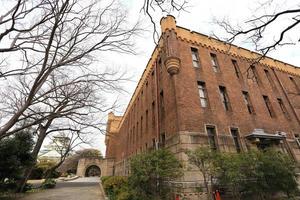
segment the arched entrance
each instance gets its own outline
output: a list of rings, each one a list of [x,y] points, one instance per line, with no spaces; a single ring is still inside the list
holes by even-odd
[[[80,177],[84,177],[88,174],[90,174],[87,172],[91,170],[87,169],[92,166],[96,166],[98,167],[99,176],[111,176],[112,174],[113,167],[114,161],[113,159],[107,159],[89,158],[81,158],[78,163],[76,174],[76,175]],[[94,167],[92,168],[96,169]],[[95,171],[94,169],[93,171]]]
[[[101,174],[101,171],[99,167],[95,165],[92,165],[88,167],[85,172],[85,177],[99,176],[100,178]]]

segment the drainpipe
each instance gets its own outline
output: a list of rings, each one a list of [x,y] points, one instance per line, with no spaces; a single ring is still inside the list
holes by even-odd
[[[290,106],[295,117],[298,123],[299,124],[300,124],[300,120],[290,100],[284,87],[282,83],[278,77],[278,76],[274,69],[272,69],[273,72],[276,78],[276,79],[280,86],[288,102],[289,106]]]
[[[282,91],[283,91],[285,98],[286,98],[289,105],[292,110],[292,112],[296,119],[298,123],[299,124],[300,124],[300,120],[292,104],[284,87],[277,74],[273,68],[272,67],[272,71],[276,78],[276,79],[280,86]],[[295,161],[296,159],[296,157],[291,149],[291,148],[288,142],[287,141],[286,137],[283,141],[286,146],[289,153],[293,158]]]

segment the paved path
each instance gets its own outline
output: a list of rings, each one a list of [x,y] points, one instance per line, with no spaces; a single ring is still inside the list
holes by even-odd
[[[58,182],[55,188],[54,189],[50,189],[44,190],[40,192],[34,193],[29,194],[18,200],[105,200],[105,199],[100,189],[99,184],[99,177],[89,177],[85,178],[80,178],[72,181],[64,182]]]

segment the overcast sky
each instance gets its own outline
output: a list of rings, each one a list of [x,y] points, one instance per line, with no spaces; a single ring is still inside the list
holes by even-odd
[[[264,9],[260,6],[259,1],[251,0],[228,0],[224,1],[216,0],[203,1],[199,0],[191,0],[186,12],[176,13],[173,15],[176,17],[177,25],[208,35],[215,33],[221,38],[225,33],[214,23],[213,24],[214,18],[221,19],[225,17],[235,24],[241,24],[248,19],[255,13],[258,14],[265,11],[269,12],[275,10],[279,11],[283,9],[299,6],[294,0],[275,0],[276,4],[266,5]],[[148,61],[155,46],[152,39],[151,25],[148,19],[144,17],[140,10],[142,6],[142,0],[139,5],[137,0],[123,0],[123,4],[127,7],[130,17],[133,21],[139,18],[143,21],[143,25],[149,29],[149,32],[145,32],[136,42],[138,55],[116,55],[114,54],[106,58],[106,62],[113,62],[114,67],[117,66],[122,70],[127,70],[133,81],[126,84],[127,94],[118,95],[119,103],[121,106],[116,114],[122,115],[125,110],[138,81]],[[288,63],[298,66],[300,66],[300,47],[298,42],[296,45],[288,46],[283,47],[269,54],[269,56]],[[104,155],[105,151],[104,136],[97,136],[93,145],[96,148],[100,148],[100,149]],[[271,27],[271,32],[276,32],[280,26],[286,22],[285,20],[281,20],[276,25]],[[254,51],[254,47],[249,44],[242,41],[238,41],[237,44]],[[288,36],[292,38],[299,37],[296,33],[300,32],[299,27]],[[155,16],[158,22],[161,16],[161,15],[158,11]],[[270,38],[273,38],[274,36],[270,32]]]

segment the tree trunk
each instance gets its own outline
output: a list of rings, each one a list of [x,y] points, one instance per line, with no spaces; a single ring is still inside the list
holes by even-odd
[[[61,159],[61,161],[54,166],[47,170],[44,177],[46,179],[50,178],[50,177],[52,173],[53,172],[59,167],[60,167],[63,162],[64,162],[66,155],[63,156],[65,157]]]
[[[211,200],[211,195],[210,188],[209,188],[207,180],[206,173],[205,171],[202,171],[203,178],[204,180],[204,184],[207,191],[207,199],[210,200]]]
[[[14,114],[11,118],[0,130],[0,140],[7,136],[7,134],[6,134],[9,130],[12,126],[13,127],[18,120],[19,118],[23,113],[29,106],[30,105],[30,101],[28,99],[18,112]]]
[[[24,188],[29,177],[31,173],[33,168],[35,165],[37,160],[38,154],[40,150],[44,140],[47,134],[46,133],[47,128],[42,126],[40,126],[39,131],[38,139],[34,148],[32,152],[32,158],[33,156],[34,163],[26,169],[25,170],[23,176],[19,183],[18,192],[23,192]]]

